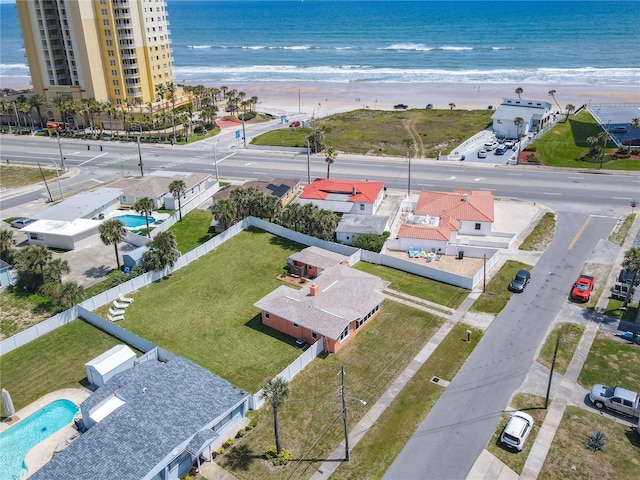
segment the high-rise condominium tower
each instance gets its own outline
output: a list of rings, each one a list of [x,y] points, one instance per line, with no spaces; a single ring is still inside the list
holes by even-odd
[[[92,98],[100,102],[110,102],[113,106],[140,105],[157,101],[156,85],[173,85],[172,60],[168,15],[166,0],[17,0],[17,9],[23,35],[34,91],[45,96],[50,105],[56,96],[66,97],[76,102]]]

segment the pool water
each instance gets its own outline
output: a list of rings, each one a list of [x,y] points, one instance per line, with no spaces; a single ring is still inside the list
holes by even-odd
[[[122,221],[126,227],[131,228],[135,228],[143,226],[147,226],[146,225],[145,215],[140,215],[126,214],[121,216],[115,217]],[[148,216],[150,226],[155,220],[153,216]]]
[[[0,433],[0,480],[8,479],[21,478],[25,455],[36,445],[70,423],[74,418],[79,410],[74,403],[65,399],[52,402],[6,430]]]

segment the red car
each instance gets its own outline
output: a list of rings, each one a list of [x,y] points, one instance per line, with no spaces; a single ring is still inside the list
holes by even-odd
[[[295,121],[291,123],[290,123],[289,127],[291,128],[295,128],[303,126],[302,125],[300,121]]]
[[[594,287],[594,278],[590,276],[585,275],[581,275],[576,282],[573,287],[571,294],[571,299],[587,302],[589,301],[591,293]]]

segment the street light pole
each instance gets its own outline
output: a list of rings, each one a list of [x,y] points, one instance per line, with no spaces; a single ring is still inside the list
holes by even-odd
[[[310,142],[308,138],[306,139],[307,147],[307,176],[308,178],[307,183],[310,184]]]
[[[139,159],[139,165],[142,177],[144,176],[143,167],[142,157],[141,154],[140,135],[138,135],[137,138],[137,143]]]
[[[407,195],[410,196],[410,192],[411,174],[411,155],[410,151],[407,151],[408,165],[408,178]]]
[[[64,196],[60,178],[59,173],[59,169],[57,163],[54,161],[56,160],[51,159],[55,167],[56,171],[57,179],[59,187],[61,198],[63,200],[64,200]]]
[[[217,162],[217,157],[216,146],[219,140],[217,140],[213,143],[214,163],[216,177],[216,181],[219,182],[219,178]]]
[[[59,131],[56,130],[58,144],[60,157],[61,165],[63,172],[65,171],[64,159],[61,146],[60,134]]]

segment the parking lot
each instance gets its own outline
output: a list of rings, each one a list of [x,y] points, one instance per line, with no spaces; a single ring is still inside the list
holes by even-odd
[[[640,118],[640,106],[636,105],[591,104],[587,108],[604,130],[609,132],[614,141],[618,146],[631,144],[635,146],[640,146],[640,127],[634,129],[631,125],[631,120],[635,118]]]

